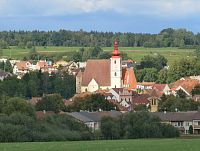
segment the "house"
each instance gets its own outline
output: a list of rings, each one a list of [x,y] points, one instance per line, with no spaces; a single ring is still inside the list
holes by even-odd
[[[122,63],[122,67],[129,67],[127,68],[133,67],[136,62],[132,60],[128,59],[130,60],[123,60]]]
[[[118,111],[107,111],[93,112],[89,112],[81,111],[83,112],[79,112],[65,113],[73,117],[77,120],[83,123],[89,127],[94,133],[94,131],[99,129],[100,127],[100,122],[103,117],[110,117],[114,118],[118,117],[123,114],[122,113]]]
[[[39,68],[39,70],[41,70],[43,72],[48,72],[49,74],[57,72],[57,70],[55,66],[54,68],[51,64],[51,62],[47,62],[46,60],[41,60],[37,62],[36,66],[40,67]]]
[[[3,72],[5,71],[0,70],[0,81],[2,81],[6,78],[12,76],[12,74],[8,72]]]
[[[121,103],[123,101],[128,102],[132,102],[132,91],[131,91],[126,88],[113,88],[108,92],[113,95],[112,99],[116,99],[117,102]]]
[[[168,84],[154,84],[152,88],[153,89],[161,93],[161,94],[170,95],[170,88]]]
[[[66,72],[71,75],[76,75],[77,74],[79,70],[79,66],[78,63],[74,62],[75,61],[70,61],[67,65],[63,67],[62,71]]]
[[[155,82],[139,82],[141,83],[137,83],[137,89],[142,90],[148,89],[152,89],[155,84]]]
[[[21,61],[19,62],[18,62],[14,65],[13,70],[13,74],[18,75],[24,75],[24,74],[29,72],[29,67],[33,64],[31,62],[27,61]]]
[[[4,62],[4,63],[8,60],[6,58],[2,58],[1,57],[0,62]]]
[[[157,112],[151,113],[151,114],[160,118],[163,123],[171,124],[172,125],[178,129],[182,134],[189,134],[189,127],[192,126],[193,128],[193,133],[196,134],[200,134],[200,111],[191,111],[187,112]]]
[[[62,60],[55,62],[53,66],[54,67],[58,68],[59,67],[61,66],[64,67],[68,65],[68,62],[64,61],[65,60]]]
[[[157,112],[158,110],[158,103],[160,99],[160,95],[158,94],[156,90],[150,89],[151,90],[144,90],[149,92],[147,93],[140,94],[134,93],[134,94],[132,98],[132,108],[134,109],[135,106],[140,105],[146,105],[149,109],[150,112]]]
[[[76,85],[78,92],[76,93],[83,92],[94,92],[99,89],[106,90],[108,90],[112,88],[123,88],[125,87],[129,89],[132,89],[136,87],[136,80],[133,68],[125,69],[122,68],[122,62],[119,50],[118,49],[118,44],[116,40],[115,39],[114,45],[114,49],[112,52],[112,57],[109,59],[91,59],[87,60],[86,66],[84,72],[83,70],[81,74],[78,73],[78,75],[76,79],[80,82],[82,82],[77,85]]]
[[[191,98],[192,97],[192,93],[191,93],[193,88],[197,85],[200,84],[200,81],[197,79],[186,78],[182,78],[179,80],[175,81],[175,82],[170,84],[169,86],[171,90],[171,93],[176,96],[177,95],[177,91],[182,90],[188,98]]]

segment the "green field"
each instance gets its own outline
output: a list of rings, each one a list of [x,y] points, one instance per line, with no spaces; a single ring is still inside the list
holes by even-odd
[[[159,53],[167,58],[169,62],[170,63],[177,59],[182,58],[193,58],[194,56],[194,50],[192,49],[188,49],[170,48],[152,48],[134,47],[119,47],[120,51],[126,52],[130,58],[131,58],[136,61],[140,61],[140,60],[144,55],[151,54],[155,55],[155,54]],[[49,47],[36,47],[37,52],[48,55],[52,54],[56,54],[64,52],[71,52],[76,51],[80,49],[80,47],[58,47],[53,46]],[[27,55],[30,50],[31,49],[21,49],[16,47],[12,47],[9,49],[4,49],[3,52],[3,56],[15,58],[22,58]],[[105,51],[111,51],[114,49],[111,47],[103,47],[105,48],[101,48]]]
[[[104,141],[95,141],[65,142],[49,142],[17,143],[1,143],[0,146],[0,151],[199,151],[200,149],[200,140],[198,139],[165,139],[151,140],[153,139],[146,140],[140,139],[142,140],[126,140]]]

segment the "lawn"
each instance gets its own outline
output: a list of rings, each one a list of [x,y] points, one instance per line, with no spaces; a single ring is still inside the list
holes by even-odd
[[[192,49],[187,49],[169,48],[153,48],[135,47],[120,47],[119,50],[127,53],[129,57],[136,61],[140,61],[141,59],[144,55],[151,54],[155,55],[159,53],[167,58],[169,62],[169,64],[173,62],[175,60],[181,58],[193,58],[194,56],[194,50]],[[47,47],[36,47],[37,52],[48,55],[52,54],[56,54],[65,52],[67,53],[79,50],[81,48],[79,47],[64,47],[58,46],[60,47],[53,46],[49,46]],[[3,52],[3,56],[11,57],[14,58],[18,58],[20,59],[27,55],[30,50],[31,49],[21,49],[17,47],[11,47],[11,49],[4,49]],[[111,51],[114,49],[111,47],[103,47],[102,49],[105,51]]]
[[[84,141],[76,142],[78,141],[70,142],[49,142],[17,143],[1,143],[0,146],[0,151],[199,151],[200,149],[200,140],[198,139],[162,139],[154,140],[152,139],[146,140],[140,139],[142,140],[126,140],[104,141]]]

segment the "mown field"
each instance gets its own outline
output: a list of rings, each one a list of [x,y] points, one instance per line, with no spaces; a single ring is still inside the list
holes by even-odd
[[[200,149],[200,140],[198,139],[161,139],[155,140],[151,139],[147,140],[141,140],[143,139],[139,140],[126,140],[104,141],[91,141],[69,142],[43,142],[21,143],[1,143],[0,146],[0,151],[199,151]]]
[[[155,54],[159,53],[167,58],[169,62],[170,63],[179,58],[190,58],[194,57],[194,50],[192,49],[188,49],[170,48],[152,48],[134,47],[119,47],[120,51],[126,52],[130,58],[131,58],[136,61],[140,61],[140,60],[144,55],[151,54],[155,55]],[[50,47],[36,47],[37,52],[48,55],[54,54],[63,53],[65,52],[66,54],[74,51],[77,51],[81,48],[79,47],[58,47],[52,46]],[[30,50],[31,49],[21,49],[16,47],[12,47],[9,49],[4,49],[3,52],[3,56],[5,56],[15,58],[22,58],[27,55]],[[101,48],[105,51],[112,51],[113,49],[113,47],[103,47],[105,48]]]

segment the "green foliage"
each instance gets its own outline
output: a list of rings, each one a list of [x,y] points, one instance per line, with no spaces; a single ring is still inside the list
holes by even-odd
[[[25,49],[25,43],[23,42],[19,42],[18,44],[18,48]]]
[[[17,79],[17,77],[10,77],[3,80],[5,81],[0,82],[0,93],[11,97],[16,96],[30,98],[34,96],[43,96],[43,94],[49,94],[56,93],[60,94],[63,98],[67,98],[72,97],[75,93],[75,77],[71,75],[65,74],[67,73],[59,74],[54,74],[50,76],[49,75],[48,73],[41,73],[41,71],[37,71],[35,72],[31,72],[24,75],[21,80]]]
[[[26,43],[26,47],[29,49],[31,49],[33,47],[33,43],[30,41],[29,41]]]
[[[120,117],[116,119],[111,120],[110,118],[102,119],[101,124],[101,131],[103,136],[108,139],[117,138],[125,138],[129,139],[138,138],[165,138],[178,137],[179,135],[178,130],[172,126],[170,125],[162,124],[158,118],[151,115],[150,113],[146,112],[130,112],[126,114],[125,114]]]
[[[0,49],[7,49],[9,47],[7,42],[3,40],[0,40]]]
[[[9,60],[7,60],[5,64],[5,71],[8,72],[12,73],[13,69],[13,68]]]
[[[143,69],[135,69],[135,73],[137,81],[140,82],[144,81],[147,82],[155,82],[158,78],[158,71],[154,68],[145,68]]]
[[[34,109],[31,104],[30,104],[25,100],[21,98],[15,97],[13,98],[11,98],[7,100],[4,104],[3,108],[2,109],[2,113],[8,114],[8,115],[16,113],[21,113],[25,115],[32,116],[34,116]]]
[[[158,83],[168,83],[168,70],[167,69],[163,69],[159,71],[157,80],[155,81]]]
[[[138,104],[140,105],[136,105],[134,108],[135,111],[148,111],[148,107],[144,104]]]
[[[118,139],[119,137],[119,126],[120,125],[116,124],[117,123],[116,119],[114,119],[110,117],[103,117],[101,120],[101,132],[105,139]]]
[[[139,66],[136,67],[140,69],[149,68],[155,68],[159,71],[164,68],[167,64],[167,59],[163,56],[159,54],[154,56],[153,55],[149,55],[145,56],[141,59],[141,62]]]
[[[55,113],[59,113],[59,112],[64,110],[65,108],[65,106],[62,98],[61,95],[55,94],[51,94],[53,95],[47,95],[43,96],[41,100],[37,102],[36,106],[36,110],[39,111],[44,111],[42,110],[50,111],[54,111]]]
[[[173,62],[173,63],[170,67],[168,73],[168,80],[169,82],[173,82],[183,77],[191,76],[195,75],[199,75],[200,73],[200,62],[196,59],[191,59],[183,58],[185,59],[181,59]]]
[[[200,95],[200,84],[196,85],[192,90],[192,93],[193,97],[195,95]]]
[[[11,64],[9,60],[5,61],[7,62],[0,62],[0,70],[4,70],[4,71],[12,73],[13,69]]]
[[[100,52],[100,54],[98,56],[99,59],[110,59],[111,57],[111,53],[109,52]]]
[[[191,124],[189,127],[189,134],[193,134],[193,126]]]
[[[13,114],[9,116],[5,115],[0,115],[0,142],[12,142],[43,141],[56,141],[77,140],[87,140],[91,139],[92,136],[88,129],[85,125],[81,123],[74,120],[73,118],[66,115],[62,115],[46,116],[42,119],[38,119],[24,115],[20,114]]]
[[[38,46],[66,46],[73,47],[71,46],[89,47],[93,47],[97,46],[104,47],[111,47],[115,38],[117,38],[120,46],[127,47],[134,47],[132,46],[141,47],[139,46],[148,47],[179,47],[194,46],[199,45],[200,42],[199,33],[195,34],[185,29],[175,29],[170,28],[164,29],[158,34],[136,33],[119,33],[121,32],[116,33],[110,32],[98,32],[94,31],[88,32],[82,30],[78,31],[63,30],[55,31],[46,31],[48,32],[40,31],[18,31],[20,32],[14,31],[4,31],[0,32],[1,41],[5,42],[12,46],[16,46],[22,41],[27,45],[31,42]]]
[[[78,111],[82,110],[87,111],[85,110],[90,111],[99,111],[99,109],[106,111],[114,110],[117,109],[117,106],[112,103],[108,102],[110,101],[105,100],[105,96],[101,94],[94,94],[90,95],[87,95],[89,96],[79,98],[75,98],[74,103],[71,105],[67,107],[67,110],[72,112],[73,111]]]
[[[181,111],[191,111],[198,110],[198,106],[200,106],[200,103],[199,102],[195,102],[194,100],[178,97],[172,96],[167,96],[163,95],[160,100],[158,105],[159,111],[164,111],[175,112],[176,110]]]

